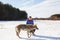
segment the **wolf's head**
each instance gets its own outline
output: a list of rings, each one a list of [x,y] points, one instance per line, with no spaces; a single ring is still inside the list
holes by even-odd
[[[36,29],[40,29],[36,26],[38,25],[34,25],[32,26]]]

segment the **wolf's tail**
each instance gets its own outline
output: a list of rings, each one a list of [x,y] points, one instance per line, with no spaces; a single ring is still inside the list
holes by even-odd
[[[19,32],[19,31],[17,27],[15,28],[16,34],[20,39]]]

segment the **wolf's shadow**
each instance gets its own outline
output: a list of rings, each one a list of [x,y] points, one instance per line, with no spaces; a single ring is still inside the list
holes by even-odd
[[[46,39],[36,38],[22,38],[22,37],[19,39],[30,40],[44,40]],[[33,34],[32,36],[37,36]]]
[[[29,40],[44,40],[46,39],[34,38],[22,38],[20,39]]]
[[[33,36],[38,37],[40,38],[22,38],[20,39],[31,40],[44,40],[48,39],[55,40],[60,40],[60,37],[56,37],[44,36],[34,34]]]
[[[35,35],[32,35],[40,38],[44,38],[53,39],[60,40],[60,37],[55,37],[45,36],[33,34]]]

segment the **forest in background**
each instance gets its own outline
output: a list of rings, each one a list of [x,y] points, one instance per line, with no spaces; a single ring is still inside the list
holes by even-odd
[[[26,11],[18,10],[20,9],[16,8],[9,4],[3,4],[1,1],[0,3],[0,21],[5,21],[18,20],[23,20],[27,19],[27,15]]]
[[[32,18],[35,20],[60,20],[60,14],[54,14],[49,17],[45,18]]]

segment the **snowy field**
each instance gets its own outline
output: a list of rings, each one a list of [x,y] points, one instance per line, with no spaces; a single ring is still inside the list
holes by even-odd
[[[18,38],[16,35],[15,31],[15,27],[20,24],[25,24],[27,22],[25,21],[0,21],[0,40],[60,40],[60,21],[56,21],[46,20],[37,20],[39,21],[36,20],[34,21],[37,26],[38,26],[39,30],[37,30],[35,31],[35,35],[32,35],[31,38],[27,38],[27,34],[26,31],[21,31],[20,35],[21,35],[22,38]]]

